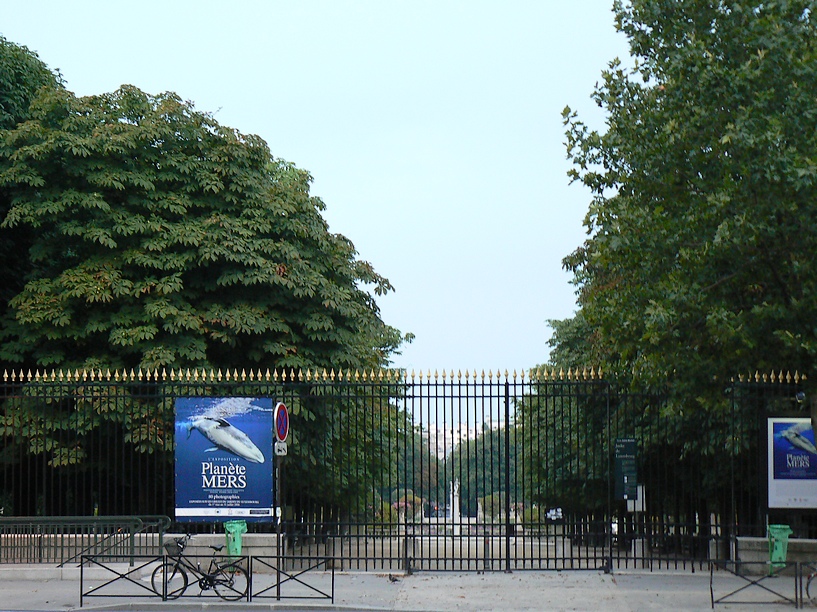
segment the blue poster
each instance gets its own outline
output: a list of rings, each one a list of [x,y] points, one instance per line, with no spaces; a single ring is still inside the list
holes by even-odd
[[[272,400],[268,398],[233,398],[190,397],[176,399],[175,410],[175,452],[176,520],[181,521],[211,522],[238,519],[249,521],[273,521],[273,447]]]
[[[817,448],[811,420],[807,418],[787,418],[778,417],[769,419],[769,508],[810,508],[817,507]]]

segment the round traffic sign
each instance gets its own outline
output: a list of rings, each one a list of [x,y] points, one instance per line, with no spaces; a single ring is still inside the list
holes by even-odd
[[[279,402],[275,407],[274,412],[274,420],[275,432],[277,440],[283,442],[288,438],[289,424],[289,419],[287,407],[283,403]]]

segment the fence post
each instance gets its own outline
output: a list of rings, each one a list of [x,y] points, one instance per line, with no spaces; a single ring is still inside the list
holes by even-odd
[[[605,382],[606,418],[607,458],[608,459],[607,482],[608,510],[604,528],[607,535],[606,541],[608,556],[606,562],[605,573],[613,573],[613,551],[612,530],[613,508],[613,463],[614,459],[612,450],[613,442],[611,438],[611,427],[610,394],[610,384]]]
[[[510,388],[508,379],[506,374],[504,394],[505,407],[505,429],[504,433],[505,447],[504,465],[505,477],[505,534],[506,564],[505,573],[511,573],[511,511],[510,502],[511,498],[510,457]]]
[[[144,532],[142,520],[136,517],[134,521],[129,524],[130,533],[129,536],[129,566],[134,567],[135,546],[136,534]]]
[[[403,567],[403,568],[407,576],[413,574],[412,564],[414,553],[415,543],[413,535],[406,531],[404,535]]]

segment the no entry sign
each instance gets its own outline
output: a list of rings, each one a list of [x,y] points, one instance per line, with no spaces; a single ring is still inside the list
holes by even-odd
[[[287,440],[289,428],[289,419],[287,407],[283,403],[279,402],[275,407],[274,412],[274,425],[276,437],[277,440],[283,442]]]

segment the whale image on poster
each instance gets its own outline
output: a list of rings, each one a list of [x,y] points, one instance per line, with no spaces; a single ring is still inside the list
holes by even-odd
[[[775,417],[768,420],[768,454],[769,508],[806,508],[817,507],[817,449],[813,427],[810,418],[790,418]]]
[[[175,433],[176,519],[180,521],[212,522],[239,519],[250,521],[271,521],[273,514],[272,418],[273,407],[271,398],[232,397],[228,398],[188,397],[175,399]]]
[[[226,451],[255,463],[264,463],[264,455],[246,434],[222,417],[207,416],[193,417],[187,425],[188,431],[188,437],[194,428],[216,445],[207,452],[215,451],[219,449]]]

